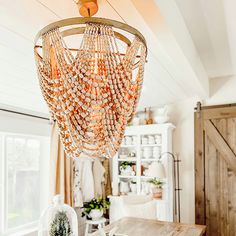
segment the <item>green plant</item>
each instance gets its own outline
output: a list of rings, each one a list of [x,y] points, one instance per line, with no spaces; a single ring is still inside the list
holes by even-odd
[[[88,202],[84,202],[83,206],[82,217],[86,217],[85,216],[89,219],[90,219],[89,215],[92,209],[93,211],[93,209],[100,210],[104,210],[109,209],[110,204],[109,200],[107,200],[100,198],[96,198],[92,199],[92,200]]]
[[[72,232],[69,220],[65,212],[64,211],[61,211],[57,212],[50,226],[49,236],[72,236],[73,232]]]
[[[148,182],[156,186],[157,188],[162,189],[162,188],[164,184],[164,182],[156,178],[154,178],[148,181]]]
[[[120,165],[122,169],[124,169],[125,170],[129,165],[131,167],[135,164],[132,162],[125,161],[120,163],[122,164]]]

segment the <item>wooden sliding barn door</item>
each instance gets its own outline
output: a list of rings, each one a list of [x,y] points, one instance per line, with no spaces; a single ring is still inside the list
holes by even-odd
[[[225,105],[219,106],[201,107],[200,102],[195,112],[195,204],[196,224],[205,224],[207,227],[207,236],[236,236],[236,104]]]

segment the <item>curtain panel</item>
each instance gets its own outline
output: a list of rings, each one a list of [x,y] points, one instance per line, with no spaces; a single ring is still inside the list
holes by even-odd
[[[74,173],[73,159],[71,158],[67,158],[64,149],[62,142],[61,142],[57,123],[55,122],[54,122],[52,127],[51,138],[51,151],[50,174],[51,197],[51,200],[53,196],[57,194],[61,194],[64,198],[64,202],[69,205],[73,207],[74,203],[74,195],[73,191]]]

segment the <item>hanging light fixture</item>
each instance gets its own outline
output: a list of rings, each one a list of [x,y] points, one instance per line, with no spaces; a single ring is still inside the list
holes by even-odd
[[[61,138],[68,156],[77,157],[82,153],[86,155],[95,157],[102,156],[112,157],[117,152],[123,137],[126,125],[132,118],[134,114],[140,94],[142,84],[147,51],[146,41],[140,32],[134,28],[126,24],[116,21],[102,18],[88,17],[79,17],[62,20],[51,24],[41,30],[36,37],[35,44],[35,55],[40,85],[44,99],[49,107],[53,118],[58,124]],[[91,15],[95,14],[98,8],[95,0],[78,1],[82,15]],[[79,48],[72,48],[68,46],[65,41],[65,37],[73,35],[77,36],[82,34],[82,40]]]

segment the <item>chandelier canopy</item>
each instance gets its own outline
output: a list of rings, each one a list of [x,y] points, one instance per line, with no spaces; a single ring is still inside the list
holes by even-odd
[[[111,158],[117,152],[123,137],[126,125],[132,118],[135,112],[141,89],[143,80],[144,66],[146,60],[147,50],[145,39],[137,30],[128,25],[117,21],[100,18],[90,17],[81,17],[62,20],[49,25],[42,29],[36,37],[35,46],[35,55],[40,85],[44,99],[49,107],[53,118],[58,124],[61,136],[67,155],[74,157],[79,157],[82,153],[89,156],[96,157],[106,156]],[[68,46],[65,41],[65,37],[82,34],[82,40],[78,48],[72,48]],[[120,52],[124,49],[124,53]]]

